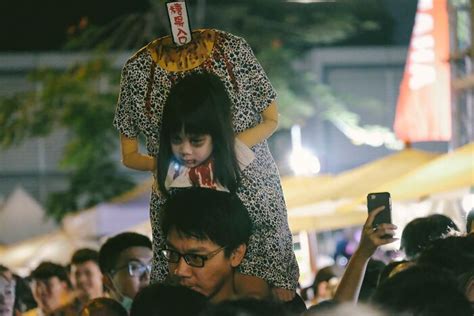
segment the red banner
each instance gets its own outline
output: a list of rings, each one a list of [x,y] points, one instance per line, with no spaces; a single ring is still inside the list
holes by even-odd
[[[404,74],[401,84],[394,126],[395,132],[398,138],[407,142],[434,141],[447,141],[451,139],[451,106],[450,83],[449,46],[449,31],[447,7],[447,0],[419,0]]]

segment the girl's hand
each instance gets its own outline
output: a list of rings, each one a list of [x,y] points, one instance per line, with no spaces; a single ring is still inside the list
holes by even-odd
[[[357,251],[366,258],[370,258],[379,246],[391,243],[399,239],[394,237],[397,226],[392,224],[381,224],[374,228],[372,226],[374,219],[386,206],[381,206],[370,212],[366,221],[362,229],[361,238]],[[392,237],[385,238],[390,235]]]

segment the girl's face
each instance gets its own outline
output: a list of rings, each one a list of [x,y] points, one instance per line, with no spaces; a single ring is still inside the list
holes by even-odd
[[[187,167],[195,167],[199,165],[205,161],[211,156],[213,148],[212,139],[211,135],[207,134],[195,135],[197,134],[186,134],[182,131],[181,133],[172,135],[170,140],[171,146],[172,151],[176,159],[183,165]]]

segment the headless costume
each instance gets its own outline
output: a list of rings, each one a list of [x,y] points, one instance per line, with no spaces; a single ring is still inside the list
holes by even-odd
[[[148,154],[157,158],[159,146],[159,133],[164,105],[170,89],[174,82],[192,72],[208,72],[217,75],[224,84],[232,103],[232,122],[235,135],[260,123],[262,119],[260,114],[276,99],[276,94],[263,69],[255,57],[250,47],[244,39],[222,31],[206,29],[193,31],[193,38],[198,40],[172,50],[167,45],[170,41],[169,37],[157,39],[140,50],[126,62],[122,72],[121,89],[114,120],[114,124],[121,133],[129,138],[136,138],[140,132],[146,136]],[[286,207],[281,186],[279,173],[265,140],[250,149],[256,157],[241,168],[241,182],[237,190],[237,194],[249,212],[254,228],[244,259],[239,267],[241,273],[259,277],[267,281],[271,286],[296,290],[299,273],[292,245],[292,236],[288,226]],[[156,250],[162,248],[165,240],[160,227],[160,210],[165,201],[165,197],[153,187],[150,208],[150,214],[153,234],[154,256],[153,267],[151,276],[152,282],[162,282],[167,274],[167,263]],[[173,194],[173,188],[181,185],[171,185],[169,194]],[[169,173],[167,181],[175,180]]]

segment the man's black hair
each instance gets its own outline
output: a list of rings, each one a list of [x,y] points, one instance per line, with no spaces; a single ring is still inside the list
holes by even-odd
[[[100,269],[103,274],[109,273],[115,269],[118,260],[121,253],[125,250],[132,247],[144,247],[152,249],[152,244],[150,240],[147,236],[140,234],[132,232],[125,232],[114,236],[110,238],[104,243],[100,249],[99,254],[99,265]]]
[[[161,226],[166,237],[173,227],[181,234],[188,237],[192,237],[202,240],[209,240],[222,247],[225,246],[225,253],[227,256],[241,244],[247,244],[252,231],[252,225],[248,212],[240,200],[236,195],[226,192],[202,188],[189,188],[180,190],[174,194],[168,199],[163,208],[163,214]]]
[[[298,315],[302,313],[293,313],[286,308],[285,304],[275,301],[258,299],[256,298],[239,298],[241,299],[226,300],[214,305],[209,305],[205,312],[200,315],[207,316],[232,315],[259,316],[283,316]]]
[[[394,275],[378,286],[371,302],[386,310],[389,315],[437,316],[451,315],[464,316],[472,316],[470,304],[466,297],[457,287],[456,282],[452,274],[445,270],[433,266],[425,265],[415,265]]]
[[[424,250],[419,256],[417,260],[417,264],[427,264],[448,270],[455,276],[459,288],[463,291],[465,290],[466,282],[474,276],[474,235],[469,235],[465,236],[452,236],[447,238],[434,241],[431,246]]]
[[[65,281],[70,289],[72,286],[65,267],[61,265],[49,261],[45,261],[40,263],[38,267],[32,271],[30,277],[34,280],[47,280],[53,277],[57,277],[61,281]]]
[[[139,291],[135,298],[130,312],[130,316],[154,316],[169,315],[178,316],[201,315],[200,312],[207,306],[208,298],[202,294],[182,286],[175,286],[157,283],[148,286]]]
[[[88,261],[92,261],[96,263],[97,264],[99,264],[99,252],[95,250],[88,248],[81,248],[83,249],[79,249],[73,253],[71,260],[71,264],[80,264],[84,263]]]

